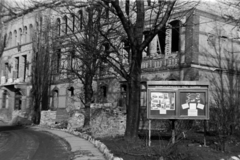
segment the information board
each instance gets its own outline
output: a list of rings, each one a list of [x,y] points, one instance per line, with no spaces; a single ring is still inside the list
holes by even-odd
[[[171,81],[158,82],[154,81],[154,83],[151,81],[147,83],[147,115],[148,119],[209,119],[208,93],[208,83],[198,83],[190,81],[189,83],[183,82],[178,82],[174,81],[173,84],[175,85],[171,85]]]

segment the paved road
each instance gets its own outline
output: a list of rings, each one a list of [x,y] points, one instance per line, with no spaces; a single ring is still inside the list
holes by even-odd
[[[48,132],[40,131],[34,131],[34,130],[21,127],[0,126],[0,160],[69,160],[71,156],[69,144],[64,140],[55,135],[52,134]]]

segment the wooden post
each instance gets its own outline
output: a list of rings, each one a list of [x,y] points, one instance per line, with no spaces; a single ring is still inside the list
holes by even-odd
[[[206,120],[204,120],[204,146],[206,147],[207,146],[206,143]]]
[[[175,141],[175,120],[171,120],[172,122],[172,142],[174,145]]]
[[[149,146],[151,146],[151,120],[149,120]]]

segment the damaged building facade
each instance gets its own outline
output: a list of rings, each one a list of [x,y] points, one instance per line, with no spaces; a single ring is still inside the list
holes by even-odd
[[[232,69],[238,70],[237,64],[239,57],[236,53],[240,51],[238,26],[234,23],[230,23],[223,16],[222,10],[217,12],[207,4],[203,4],[190,11],[179,13],[174,13],[166,25],[152,41],[145,50],[143,54],[142,67],[142,81],[143,81],[141,98],[142,114],[146,113],[146,87],[143,82],[150,81],[185,81],[211,81],[213,77],[217,77],[220,71],[225,71],[229,69],[229,62],[234,65]],[[66,34],[67,30],[64,26],[73,22],[73,20],[67,21],[70,17],[66,18],[65,15],[57,15],[42,9],[42,11],[34,11],[17,17],[5,19],[1,28],[2,38],[4,42],[3,52],[1,53],[0,80],[0,118],[9,121],[12,119],[14,112],[21,111],[26,112],[31,109],[31,91],[32,87],[31,82],[33,46],[32,38],[40,24],[40,12],[42,16],[43,20],[51,14],[52,15],[51,22],[56,24],[60,27],[57,31],[60,36]],[[67,74],[63,75],[55,75],[49,89],[47,105],[42,107],[42,111],[50,109],[59,111],[59,115],[66,115],[69,110],[83,107],[78,98],[82,91],[82,84],[73,78],[70,82]],[[99,97],[95,97],[95,102],[100,103],[114,103],[123,108],[126,108],[126,101],[127,87],[124,81],[121,77],[117,78],[111,75],[105,75],[95,79],[96,83],[95,91]],[[69,63],[73,61],[66,61],[63,56],[58,56],[56,66],[60,67],[62,64]],[[76,11],[77,14],[84,15],[84,8]],[[63,48],[59,48],[59,53],[67,51]],[[147,26],[144,32],[146,37],[148,33]],[[127,43],[122,50],[127,51]],[[223,72],[223,76],[227,76],[227,72]]]

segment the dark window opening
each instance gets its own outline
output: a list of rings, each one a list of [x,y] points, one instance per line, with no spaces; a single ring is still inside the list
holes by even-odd
[[[144,31],[143,35],[144,33],[144,39],[147,39],[149,36],[149,31]],[[148,45],[145,50],[147,54],[147,56],[150,56],[150,47]],[[149,44],[150,46],[150,43]]]
[[[107,86],[101,86],[100,88],[102,96],[104,97],[102,98],[106,98],[107,96]]]
[[[151,0],[147,0],[148,6],[151,6]]]
[[[79,29],[82,30],[83,26],[83,11],[81,10],[79,10]]]
[[[72,87],[71,86],[68,90],[69,96],[74,96],[74,88]]]
[[[10,67],[8,63],[5,63],[5,66],[3,74],[4,74],[6,80],[7,82],[9,71],[9,69]]]
[[[4,41],[3,46],[4,48],[7,47],[7,34],[5,34],[4,37]],[[10,35],[9,34],[9,36],[10,36]]]
[[[27,55],[23,55],[23,67],[24,65],[23,72],[23,79],[25,83],[26,77],[27,63]]]
[[[15,94],[15,105],[14,109],[17,110],[21,110],[22,100],[22,93],[21,95],[20,91],[16,91]]]
[[[7,99],[8,97],[7,92],[8,91],[4,90],[2,96],[2,108],[6,108],[7,106]]]
[[[72,31],[74,34],[75,30],[75,16],[76,15],[72,14]]]
[[[56,67],[57,73],[60,73],[61,61],[61,49],[57,49],[57,60],[56,64],[57,62]]]
[[[67,34],[68,30],[68,21],[67,16],[64,16],[63,18],[64,22],[63,26],[64,24],[63,30],[64,28],[64,33]]]
[[[104,50],[107,54],[110,50],[110,44],[109,43],[105,43],[103,44],[104,48]]]
[[[16,78],[19,78],[19,57],[16,57],[15,60],[15,68],[16,74]]]
[[[158,41],[159,39],[157,46],[157,53],[160,54],[165,54],[165,50],[166,38],[166,27],[164,26],[158,33]]]
[[[125,108],[126,108],[127,100],[127,84],[121,84],[120,89],[120,95],[121,93],[120,97],[121,96],[119,100],[119,106]]]
[[[180,21],[178,20],[174,20],[176,21],[172,21],[170,24],[172,28],[172,39],[171,37],[172,41],[172,45],[171,50],[173,52],[178,52],[179,50],[180,34]]]
[[[129,11],[130,1],[128,0],[126,0],[125,9],[127,15],[129,16]]]

